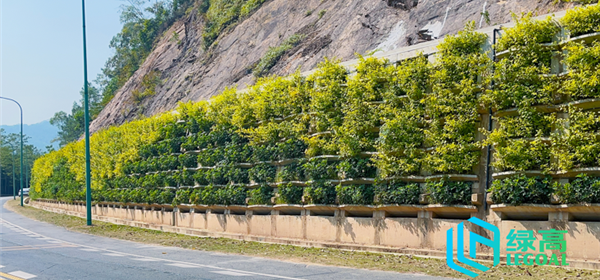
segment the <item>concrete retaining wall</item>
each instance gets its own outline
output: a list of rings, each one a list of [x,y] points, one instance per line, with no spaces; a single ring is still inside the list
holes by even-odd
[[[246,210],[244,214],[233,214],[226,210],[222,213],[212,213],[210,208],[197,212],[193,209],[180,210],[172,207],[137,207],[118,205],[94,205],[92,209],[93,219],[114,223],[198,236],[224,237],[252,241],[289,244],[296,245],[399,253],[428,256],[445,257],[446,243],[446,231],[465,221],[465,227],[470,229],[471,224],[462,219],[439,219],[428,213],[419,213],[418,218],[408,218],[386,217],[385,211],[373,211],[373,217],[345,217],[345,210],[336,210],[333,216],[317,216],[308,211],[301,211],[301,215],[283,215],[274,210],[269,214],[254,214],[252,210]],[[572,267],[600,269],[600,222],[515,221],[493,220],[504,236],[512,229],[537,231],[552,228],[570,231],[565,237],[568,245],[567,257]],[[33,201],[29,204],[37,208],[55,212],[85,217],[85,205],[48,201]],[[501,255],[506,256],[506,242],[501,242]],[[484,248],[481,248],[482,258],[491,259]],[[465,244],[469,242],[467,234]],[[456,248],[456,233],[454,243]]]

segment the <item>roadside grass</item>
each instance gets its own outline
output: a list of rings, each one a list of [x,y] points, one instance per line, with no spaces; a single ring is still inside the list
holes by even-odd
[[[139,228],[96,221],[92,227],[86,226],[86,221],[82,218],[50,212],[28,206],[24,207],[18,207],[18,202],[11,200],[5,204],[6,208],[32,219],[62,227],[72,231],[106,237],[151,244],[189,249],[268,258],[286,261],[320,265],[328,265],[364,269],[421,274],[454,278],[471,279],[447,267],[444,259],[428,258],[395,254],[343,250],[326,248],[304,247],[245,241],[223,238],[214,238],[198,237]],[[539,266],[523,267],[511,267],[501,264],[480,275],[480,279],[547,279],[600,279],[600,271]]]

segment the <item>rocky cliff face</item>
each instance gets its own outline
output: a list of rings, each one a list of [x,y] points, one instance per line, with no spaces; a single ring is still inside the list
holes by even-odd
[[[139,117],[152,115],[174,109],[179,101],[199,101],[217,94],[226,87],[237,85],[240,90],[256,81],[252,73],[253,66],[263,57],[270,47],[275,47],[294,34],[303,35],[303,40],[295,47],[287,51],[271,70],[271,74],[286,75],[299,70],[304,71],[312,69],[326,57],[347,60],[354,58],[356,53],[363,54],[372,50],[386,51],[455,33],[464,27],[466,21],[476,21],[477,26],[484,27],[509,22],[512,13],[533,12],[541,15],[569,8],[569,4],[554,4],[555,0],[344,0],[269,0],[252,15],[221,35],[216,46],[207,52],[202,49],[203,18],[194,13],[179,21],[168,30],[141,67],[119,91],[91,125],[92,132],[111,125],[117,125]],[[145,89],[151,87],[150,94],[140,95]]]

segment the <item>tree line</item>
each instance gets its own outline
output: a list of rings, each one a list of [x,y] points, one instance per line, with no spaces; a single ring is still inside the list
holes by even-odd
[[[16,133],[5,133],[4,129],[0,129],[0,196],[7,196],[13,194],[13,185],[16,194],[20,187],[21,173],[23,173],[23,187],[25,188],[29,187],[31,180],[31,170],[35,160],[44,154],[44,152],[32,145],[28,144],[30,138],[24,135],[23,139],[24,143],[23,148],[23,170],[21,170],[20,161],[21,152],[20,147],[20,134]]]

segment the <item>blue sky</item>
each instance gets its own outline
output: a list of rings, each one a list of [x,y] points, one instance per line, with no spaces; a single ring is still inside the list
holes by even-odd
[[[81,1],[75,0],[0,0],[0,96],[13,98],[20,102],[24,111],[24,123],[34,124],[51,118],[55,112],[62,111],[70,112],[73,102],[80,99],[79,92],[83,85],[83,63]],[[94,81],[106,61],[114,52],[109,48],[110,39],[122,29],[119,19],[121,0],[86,0],[86,14],[88,57],[88,79]],[[20,122],[18,108],[14,103],[5,101],[0,104],[0,125],[13,125]]]

